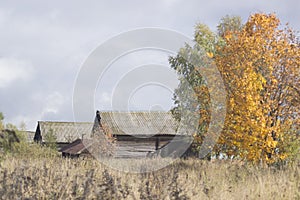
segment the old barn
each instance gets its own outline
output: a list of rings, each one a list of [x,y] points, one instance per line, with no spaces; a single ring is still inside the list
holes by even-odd
[[[101,112],[97,111],[94,123],[76,122],[38,122],[36,133],[34,139],[37,141],[44,142],[43,137],[49,132],[55,134],[57,139],[57,144],[59,145],[63,155],[68,156],[76,157],[82,154],[87,154],[88,148],[92,145],[91,141],[98,142],[93,139],[96,134],[111,135],[114,140],[114,152],[113,156],[116,158],[141,158],[149,156],[154,156],[159,154],[163,156],[175,155],[177,150],[181,147],[183,142],[191,142],[191,137],[184,134],[177,134],[178,123],[175,121],[170,112],[161,112],[157,111],[145,112]],[[171,140],[173,145],[170,145],[166,149]]]

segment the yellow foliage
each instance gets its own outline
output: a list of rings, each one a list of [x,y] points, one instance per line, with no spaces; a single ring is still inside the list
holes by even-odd
[[[207,56],[210,58],[214,58],[212,57],[214,56],[212,52],[207,52]]]
[[[288,155],[281,146],[283,135],[287,129],[290,129],[292,125],[285,126],[280,122],[292,118],[299,118],[299,100],[297,104],[291,104],[291,102],[300,99],[298,94],[290,89],[289,84],[297,85],[293,87],[299,88],[299,82],[296,77],[299,76],[300,60],[300,48],[299,41],[292,37],[293,33],[290,29],[278,30],[280,22],[278,18],[273,14],[268,15],[264,14],[254,14],[249,19],[245,26],[240,32],[228,33],[224,36],[226,40],[226,46],[218,47],[219,51],[215,56],[215,60],[216,64],[224,78],[224,81],[228,91],[227,116],[225,124],[224,132],[220,140],[220,145],[226,145],[228,154],[235,152],[236,155],[254,162],[258,162],[273,163],[277,161],[286,159]]]

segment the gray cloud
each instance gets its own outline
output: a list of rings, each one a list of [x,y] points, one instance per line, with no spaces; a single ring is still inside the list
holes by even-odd
[[[201,1],[197,0],[190,1],[176,0],[137,1],[90,1],[86,2],[80,1],[42,1],[32,0],[22,2],[4,1],[0,3],[0,96],[0,111],[4,112],[7,122],[18,124],[22,121],[26,122],[29,129],[34,129],[37,120],[73,120],[72,111],[72,93],[75,80],[80,67],[91,51],[108,38],[125,31],[141,27],[158,27],[171,29],[192,37],[193,33],[193,28],[196,22],[204,22],[214,29],[221,17],[227,14],[240,15],[245,22],[249,15],[256,12],[276,12],[283,23],[288,22],[296,30],[300,29],[299,12],[300,4],[298,0],[280,0],[266,1],[256,0],[252,1],[222,0]],[[104,102],[109,100],[109,93],[96,94],[97,98]]]

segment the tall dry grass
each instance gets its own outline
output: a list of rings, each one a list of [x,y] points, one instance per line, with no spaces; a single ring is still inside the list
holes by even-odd
[[[81,160],[83,159],[74,160],[58,158],[14,158],[10,157],[5,159],[1,162],[0,175],[0,195],[1,199],[177,199],[272,199],[300,199],[300,168],[297,164],[281,169],[252,166],[239,163],[234,163],[223,161],[218,161],[212,162],[193,159],[189,160],[179,160],[167,167],[155,172],[135,174],[118,171],[109,168],[95,160],[89,159]],[[132,163],[141,161],[132,160]]]

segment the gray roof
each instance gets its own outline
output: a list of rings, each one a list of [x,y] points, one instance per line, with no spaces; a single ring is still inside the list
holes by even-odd
[[[73,155],[80,154],[85,151],[87,151],[87,147],[88,148],[93,144],[93,140],[89,139],[83,139],[85,140],[79,139],[78,139],[74,141],[68,145],[62,148],[60,151],[66,153]]]
[[[111,111],[109,112],[102,112],[100,113],[102,125],[107,127],[111,132],[111,134],[118,135],[145,135],[150,136],[158,134],[163,135],[176,135],[177,124],[170,112],[161,112],[157,111],[145,112],[115,112]],[[62,142],[69,143],[77,139],[86,138],[90,138],[93,130],[94,123],[86,122],[64,122],[42,121],[38,121],[39,126],[41,135],[44,141],[44,135],[51,131],[55,134],[57,138],[57,142]]]
[[[79,138],[86,137],[90,137],[91,133],[92,133],[93,123],[87,122],[63,122],[43,121],[39,121],[39,127],[44,141],[44,137],[48,132],[52,131],[55,136],[56,136],[57,140],[57,142],[61,142],[68,143],[73,141]]]
[[[163,135],[176,135],[177,123],[170,112],[150,111],[152,112],[102,112],[100,113],[102,125],[107,126],[111,130],[112,134],[121,135],[149,135],[149,136],[158,134]]]

